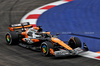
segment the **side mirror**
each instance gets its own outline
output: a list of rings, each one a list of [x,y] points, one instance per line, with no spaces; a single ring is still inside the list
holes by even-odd
[[[58,36],[59,34],[60,33],[55,34]]]

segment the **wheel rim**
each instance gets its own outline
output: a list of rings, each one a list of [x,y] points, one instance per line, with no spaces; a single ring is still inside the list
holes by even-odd
[[[11,39],[10,35],[8,34],[7,33],[6,39],[8,43],[10,43]]]
[[[42,51],[45,55],[47,52],[47,47],[48,46],[44,45],[42,47]]]

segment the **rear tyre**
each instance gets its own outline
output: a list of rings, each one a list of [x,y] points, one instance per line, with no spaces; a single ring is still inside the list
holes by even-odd
[[[75,49],[74,48],[80,47],[81,49],[81,42],[79,38],[77,37],[71,37],[69,41],[68,40],[68,44],[71,48]]]
[[[7,32],[7,33],[5,37],[7,44],[10,45],[18,44],[18,36],[17,32],[13,31],[14,32]]]
[[[46,41],[42,43],[41,46],[41,51],[43,56],[49,56],[50,54],[50,48],[54,49],[53,48],[53,44],[51,42],[47,41]]]

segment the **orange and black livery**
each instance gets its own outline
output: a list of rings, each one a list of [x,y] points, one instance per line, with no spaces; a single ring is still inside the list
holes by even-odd
[[[77,37],[72,37],[67,41],[65,42],[59,39],[58,38],[58,34],[54,35],[51,35],[50,32],[43,32],[43,29],[40,27],[42,26],[32,27],[33,26],[28,23],[30,22],[26,22],[26,23],[19,24],[15,24],[11,25],[8,27],[10,31],[8,32],[7,33],[5,37],[7,42],[7,44],[11,45],[13,44],[17,44],[24,47],[29,48],[33,50],[40,50],[43,56],[53,55],[57,57],[59,57],[71,55],[79,55],[77,54],[81,53],[85,51],[88,51],[88,48],[84,42],[83,47],[85,49],[80,48],[82,47],[82,44],[79,38]],[[31,29],[33,28],[33,32],[29,30]],[[36,38],[32,37],[35,35],[39,37],[34,37]],[[35,30],[35,34],[34,32]]]

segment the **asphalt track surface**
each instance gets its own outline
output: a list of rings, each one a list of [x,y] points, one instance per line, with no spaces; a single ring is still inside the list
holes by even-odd
[[[5,33],[10,30],[8,30],[8,25],[10,24],[19,23],[20,19],[27,13],[33,9],[46,4],[51,2],[58,1],[56,0],[17,0],[19,1],[15,0],[0,0],[0,66],[100,66],[100,61],[95,60],[82,57],[78,56],[72,57],[56,58],[52,57],[53,56],[49,57],[43,57],[41,54],[41,52],[38,52],[26,49],[16,45],[10,46],[6,45],[5,37]]]

